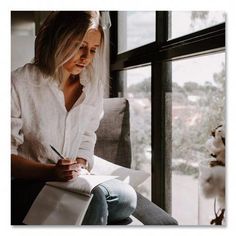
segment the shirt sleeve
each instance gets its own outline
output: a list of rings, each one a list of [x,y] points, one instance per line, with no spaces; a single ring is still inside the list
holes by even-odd
[[[94,160],[93,161],[94,150],[95,144],[97,139],[95,131],[98,129],[99,125],[104,113],[103,108],[103,96],[100,96],[97,103],[94,113],[93,113],[89,124],[87,130],[86,129],[82,136],[82,141],[80,145],[78,153],[78,157],[80,157],[86,160],[88,164],[88,169],[90,170],[92,169]]]
[[[21,110],[19,97],[16,90],[15,85],[12,77],[11,88],[11,154],[18,155],[18,147],[24,142],[24,138],[22,130],[23,124],[22,118],[21,115]]]

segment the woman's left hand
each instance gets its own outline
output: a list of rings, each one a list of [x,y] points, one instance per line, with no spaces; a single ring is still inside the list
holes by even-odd
[[[75,159],[77,160],[76,161],[79,167],[78,174],[81,175],[88,175],[91,173],[87,170],[86,166],[87,162],[85,159],[79,157]]]

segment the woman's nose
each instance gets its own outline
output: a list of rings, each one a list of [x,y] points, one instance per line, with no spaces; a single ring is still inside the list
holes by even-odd
[[[90,57],[89,53],[90,52],[86,51],[85,52],[81,54],[80,59],[81,62],[87,64],[89,63]]]
[[[87,49],[85,49],[82,51],[81,58],[86,59],[90,58],[89,57],[89,50]]]

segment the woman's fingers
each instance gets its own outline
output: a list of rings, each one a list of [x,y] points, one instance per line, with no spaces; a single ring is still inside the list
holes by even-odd
[[[66,171],[65,173],[64,171],[64,176],[69,177],[74,177],[78,176],[78,172],[74,171]]]
[[[63,165],[57,166],[63,171],[78,171],[80,168],[78,164],[72,164],[70,165]]]
[[[77,163],[75,160],[69,159],[59,159],[57,163],[59,165],[68,165],[72,164]]]
[[[58,180],[63,181],[67,181],[71,180],[75,178],[79,175],[79,168],[80,168],[76,161],[68,159],[62,159],[58,161],[55,167],[56,171],[55,169],[56,175]]]

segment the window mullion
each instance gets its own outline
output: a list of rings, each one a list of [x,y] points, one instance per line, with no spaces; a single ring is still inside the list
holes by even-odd
[[[171,75],[170,73],[171,69],[169,63],[161,62],[156,59],[152,61],[152,131],[152,201],[158,205],[162,208],[170,212],[171,210],[170,208],[171,184],[170,180],[171,176],[169,164],[171,157],[171,145],[169,144],[167,147],[167,139],[170,143],[171,138],[171,127],[169,122],[171,118],[171,99],[169,99],[171,90]],[[156,17],[156,41],[157,45],[161,44],[168,40],[168,12],[157,12]]]

